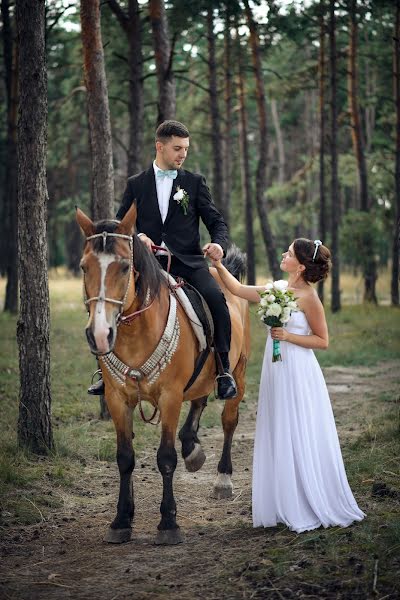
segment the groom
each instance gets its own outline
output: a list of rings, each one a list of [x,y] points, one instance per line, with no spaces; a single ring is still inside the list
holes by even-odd
[[[214,343],[225,374],[217,378],[217,397],[221,399],[234,398],[237,393],[236,384],[230,372],[229,355],[231,336],[231,322],[225,298],[219,286],[209,271],[205,256],[216,261],[222,258],[227,245],[228,237],[227,226],[214,204],[203,176],[186,171],[182,167],[189,148],[189,131],[182,123],[170,120],[164,122],[157,128],[155,141],[156,155],[154,162],[147,170],[129,178],[122,202],[117,214],[117,219],[122,219],[134,201],[137,207],[137,219],[136,224],[138,235],[152,253],[152,245],[166,247],[172,254],[171,267],[170,271],[172,275],[181,277],[199,291],[206,300],[214,321]],[[200,217],[210,234],[211,241],[200,248],[199,221]],[[156,256],[163,268],[167,266],[167,252],[157,251]],[[99,383],[89,388],[88,393],[102,393]]]

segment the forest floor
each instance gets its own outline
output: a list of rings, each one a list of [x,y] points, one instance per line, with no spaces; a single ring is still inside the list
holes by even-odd
[[[157,469],[154,442],[138,451],[134,480],[136,511],[131,542],[118,546],[102,543],[102,537],[114,516],[118,483],[116,463],[91,459],[84,460],[80,475],[69,487],[56,485],[52,479],[43,484],[43,493],[59,497],[57,507],[40,514],[41,522],[28,525],[14,524],[4,515],[0,546],[0,597],[4,599],[63,599],[132,600],[167,598],[171,600],[216,599],[280,599],[284,598],[391,599],[400,598],[400,510],[398,441],[399,435],[399,362],[393,361],[370,367],[327,367],[324,371],[330,393],[350,483],[360,507],[369,515],[364,521],[346,529],[337,528],[323,529],[297,535],[283,526],[267,529],[253,528],[251,518],[251,469],[257,399],[255,391],[250,393],[243,404],[233,446],[233,497],[228,500],[212,499],[212,488],[222,444],[222,429],[217,426],[200,428],[200,438],[208,459],[202,469],[194,474],[185,471],[183,460],[179,458],[174,483],[179,522],[185,538],[184,544],[162,547],[154,545],[161,495],[161,478]]]

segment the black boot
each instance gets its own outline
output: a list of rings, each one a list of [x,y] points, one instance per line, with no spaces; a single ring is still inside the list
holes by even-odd
[[[220,352],[216,357],[217,365],[216,390],[215,398],[223,400],[230,399],[237,397],[237,389],[235,381],[230,371],[229,354]]]
[[[88,388],[87,393],[93,395],[104,395],[105,388],[103,379],[100,378],[95,384],[93,384]]]

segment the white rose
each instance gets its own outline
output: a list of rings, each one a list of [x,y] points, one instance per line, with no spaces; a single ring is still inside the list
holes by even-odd
[[[181,201],[183,199],[184,195],[184,190],[182,189],[178,189],[176,193],[174,194],[173,199],[177,201]]]
[[[266,297],[262,297],[260,301],[260,305],[263,307],[269,306],[268,305],[268,299]]]
[[[269,302],[274,302],[276,298],[275,297],[273,294],[271,294],[267,296],[268,303]]]
[[[281,314],[282,310],[279,304],[275,303],[271,304],[266,313],[267,316],[274,316],[279,317]]]
[[[289,320],[291,312],[291,309],[287,307],[286,306],[283,310],[281,320],[283,323],[287,323]]]
[[[265,286],[265,290],[269,291],[270,290],[273,288],[273,284],[271,283],[267,283]]]
[[[298,303],[294,301],[290,301],[287,305],[287,307],[293,310],[296,310],[298,308],[297,304]]]
[[[277,290],[281,292],[285,292],[288,286],[288,282],[285,280],[278,280],[273,283],[273,287]]]

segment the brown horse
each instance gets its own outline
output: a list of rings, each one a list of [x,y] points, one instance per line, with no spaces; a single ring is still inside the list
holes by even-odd
[[[185,391],[186,386],[192,375],[199,350],[199,344],[186,314],[171,292],[157,261],[135,234],[136,208],[133,204],[121,222],[101,221],[94,224],[81,210],[77,209],[77,220],[86,237],[86,242],[81,264],[84,275],[85,302],[90,314],[85,333],[92,353],[98,356],[105,385],[105,398],[117,433],[117,459],[120,475],[120,486],[117,514],[104,539],[112,543],[121,543],[130,540],[134,505],[131,477],[135,462],[132,440],[132,419],[134,407],[144,399],[160,411],[161,439],[157,454],[157,463],[163,479],[163,495],[160,509],[161,515],[156,544],[178,544],[182,539],[176,520],[176,505],[173,493],[173,476],[177,462],[175,439],[181,407],[184,400],[192,401],[186,421],[179,432],[186,469],[196,472],[204,464],[205,456],[197,435],[201,415],[212,390],[216,372],[214,356],[209,355],[196,381]],[[244,395],[246,365],[249,349],[249,326],[247,302],[232,295],[224,289],[232,321],[232,339],[230,359],[238,390],[237,398],[226,400],[222,414],[224,443],[213,494],[218,498],[229,497],[232,493],[231,443],[238,420],[238,406]]]

